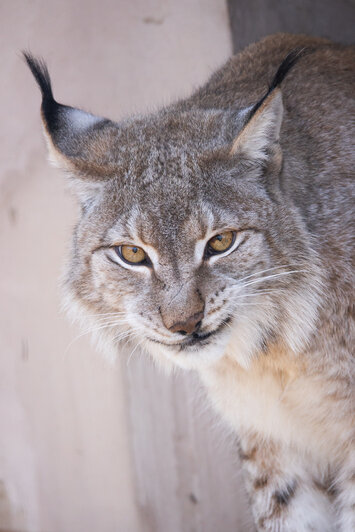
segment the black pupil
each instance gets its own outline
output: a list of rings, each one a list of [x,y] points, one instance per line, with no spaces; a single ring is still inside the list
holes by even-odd
[[[223,235],[217,235],[215,238],[220,241],[221,241],[223,237],[221,236]]]
[[[133,247],[132,249],[133,253],[137,253],[138,249],[137,247]]]

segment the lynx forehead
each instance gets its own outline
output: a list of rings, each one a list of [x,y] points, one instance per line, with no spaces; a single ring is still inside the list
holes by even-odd
[[[65,288],[72,314],[91,324],[105,349],[127,342],[133,351],[140,346],[165,368],[177,366],[198,371],[216,406],[238,435],[258,530],[304,530],[349,532],[355,530],[354,441],[354,325],[353,318],[354,254],[353,171],[354,49],[303,36],[276,35],[253,45],[227,63],[197,93],[150,116],[134,118],[118,123],[55,102],[46,65],[27,54],[26,59],[42,91],[42,119],[52,160],[65,169],[81,205],[81,217],[75,229]]]

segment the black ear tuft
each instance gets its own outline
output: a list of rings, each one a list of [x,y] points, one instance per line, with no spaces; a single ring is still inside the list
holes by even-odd
[[[296,48],[291,51],[285,58],[282,62],[277,71],[265,95],[256,103],[248,114],[247,121],[253,116],[273,90],[277,88],[282,82],[287,74],[300,58],[309,53],[314,51],[310,48],[303,47],[305,48]]]
[[[45,62],[42,58],[36,58],[29,52],[23,50],[23,56],[33,75],[41,91],[42,97],[42,103],[41,107],[43,123],[50,134],[54,143],[57,143],[56,134],[57,130],[60,129],[60,119],[64,109],[68,107],[56,102],[53,96],[51,81],[47,66]]]
[[[33,75],[38,84],[42,94],[43,102],[54,101],[51,83],[50,77],[47,66],[45,62],[42,58],[36,58],[29,52],[23,50],[23,56]]]
[[[277,71],[269,87],[268,93],[269,93],[281,84],[287,74],[299,59],[308,53],[312,51],[310,48],[304,48],[297,48],[292,50],[286,57],[282,62]]]

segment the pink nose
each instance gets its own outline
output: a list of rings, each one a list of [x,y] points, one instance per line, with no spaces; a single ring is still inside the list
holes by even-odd
[[[199,312],[194,314],[184,321],[177,322],[170,327],[169,326],[169,330],[174,333],[177,332],[185,335],[187,334],[191,334],[198,330],[201,324],[204,314],[203,312]]]

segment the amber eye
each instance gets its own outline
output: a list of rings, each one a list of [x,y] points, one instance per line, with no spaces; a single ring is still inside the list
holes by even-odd
[[[123,245],[115,247],[116,252],[126,263],[136,265],[141,265],[147,263],[147,256],[144,250],[138,246],[126,245]]]
[[[231,231],[227,231],[216,235],[208,241],[206,250],[208,256],[212,255],[222,253],[228,250],[233,244],[235,240],[235,232]]]

